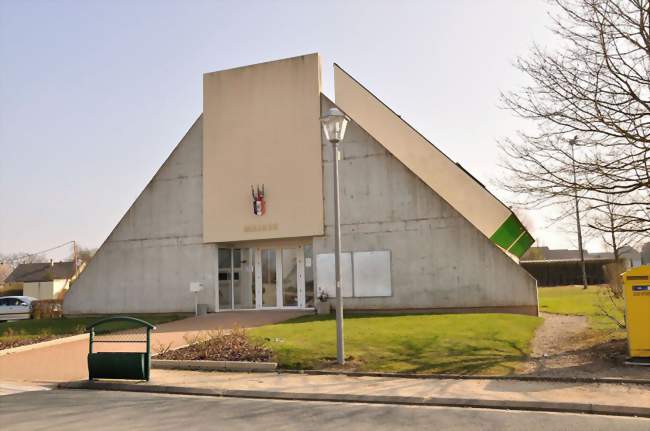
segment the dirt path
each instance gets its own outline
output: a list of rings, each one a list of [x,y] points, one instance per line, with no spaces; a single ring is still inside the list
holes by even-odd
[[[531,358],[521,373],[527,375],[562,377],[600,377],[641,378],[646,379],[650,378],[650,369],[646,367],[637,367],[624,365],[626,354],[626,342],[623,338],[602,342],[589,327],[587,318],[583,316],[540,313],[540,317],[544,318],[544,322],[538,329],[532,342],[532,351]]]
[[[547,358],[571,351],[576,348],[576,342],[582,333],[587,330],[588,324],[586,316],[562,315],[546,313],[540,313],[540,317],[544,318],[544,322],[536,332],[532,344],[532,358],[539,358],[543,361]]]

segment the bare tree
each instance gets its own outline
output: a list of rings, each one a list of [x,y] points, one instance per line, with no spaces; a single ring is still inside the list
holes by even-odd
[[[30,254],[26,253],[14,253],[4,254],[0,253],[0,263],[4,263],[10,266],[13,271],[18,265],[25,263],[29,263],[46,262],[46,256],[40,253],[34,253]]]
[[[98,248],[94,248],[79,246],[76,251],[76,257],[80,263],[88,263],[92,259],[96,252]],[[70,256],[70,260],[73,260],[75,257],[75,252],[73,251]]]
[[[562,49],[551,51],[535,45],[529,57],[517,59],[516,67],[530,79],[531,84],[516,91],[502,94],[502,100],[506,107],[520,117],[534,121],[537,127],[534,132],[519,132],[517,137],[500,143],[505,156],[503,164],[511,175],[501,183],[502,187],[526,199],[515,203],[527,207],[540,207],[559,204],[570,205],[576,191],[591,210],[606,207],[616,197],[625,211],[618,211],[618,231],[639,235],[650,231],[650,0],[556,0],[557,14],[553,16],[553,31],[563,42]],[[570,142],[575,136],[574,149],[573,154]]]
[[[628,246],[634,247],[639,244],[646,235],[636,233],[624,230],[630,222],[631,224],[633,208],[625,205],[621,205],[621,198],[616,196],[608,197],[608,202],[603,205],[598,205],[594,208],[587,211],[587,223],[590,229],[599,236],[604,244],[612,249],[616,261],[619,261],[619,251],[621,247]]]

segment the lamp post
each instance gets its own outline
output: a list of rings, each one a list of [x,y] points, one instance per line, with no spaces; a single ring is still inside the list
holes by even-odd
[[[587,281],[584,257],[583,245],[581,228],[578,196],[577,187],[576,165],[575,162],[574,147],[577,143],[577,136],[574,136],[574,138],[568,141],[571,147],[572,167],[573,171],[574,193],[576,216],[577,230],[579,250],[580,257],[582,278],[583,284],[583,289],[587,289]]]
[[[341,270],[340,266],[341,256],[340,217],[339,187],[338,184],[338,165],[339,153],[338,146],[344,137],[349,119],[343,112],[336,108],[331,108],[320,119],[325,137],[332,145],[333,153],[333,186],[334,208],[335,246],[335,263],[336,303],[337,356],[337,364],[344,364],[343,316],[343,304],[341,282]]]

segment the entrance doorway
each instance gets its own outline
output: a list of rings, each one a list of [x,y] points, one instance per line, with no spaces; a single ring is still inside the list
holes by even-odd
[[[313,307],[314,291],[312,264],[312,245],[291,247],[218,248],[218,307],[218,311],[252,309],[296,309]]]

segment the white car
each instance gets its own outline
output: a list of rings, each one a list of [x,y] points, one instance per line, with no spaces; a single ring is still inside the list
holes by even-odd
[[[5,296],[0,298],[0,321],[9,320],[30,319],[32,310],[32,302],[37,300],[36,298],[25,296]]]

